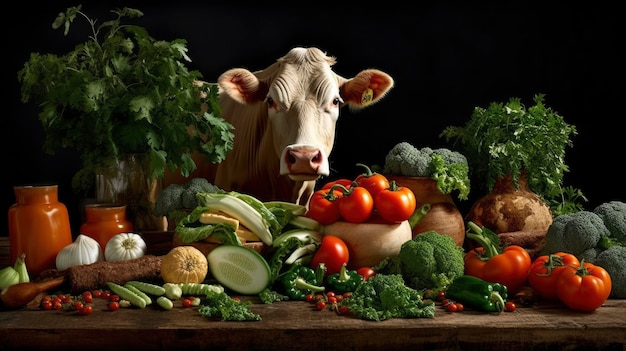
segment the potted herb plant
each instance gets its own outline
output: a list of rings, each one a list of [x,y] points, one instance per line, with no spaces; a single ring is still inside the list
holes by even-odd
[[[575,126],[566,123],[563,117],[544,104],[544,94],[534,95],[534,105],[526,108],[519,98],[512,98],[506,103],[493,102],[486,108],[476,107],[469,121],[463,126],[447,126],[440,135],[453,143],[467,157],[471,172],[472,179],[478,180],[474,186],[488,195],[476,201],[465,218],[499,233],[526,230],[546,230],[551,223],[553,214],[581,208],[577,201],[585,198],[579,190],[563,187],[563,175],[569,170],[564,160],[566,148],[572,146],[571,137],[577,134]]]
[[[142,26],[123,23],[122,20],[144,16],[140,10],[125,7],[111,11],[115,18],[100,23],[86,15],[79,4],[60,13],[53,23],[53,29],[63,29],[66,36],[77,17],[87,21],[90,32],[86,34],[86,40],[63,55],[32,53],[18,74],[18,79],[21,84],[21,101],[35,103],[41,108],[39,118],[45,131],[44,151],[52,155],[61,148],[72,148],[79,152],[83,165],[71,180],[74,191],[86,195],[95,188],[96,174],[115,181],[104,182],[119,192],[133,185],[119,176],[125,173],[136,174],[139,169],[151,184],[163,177],[168,169],[186,177],[197,168],[192,155],[201,154],[211,163],[220,163],[232,148],[233,141],[232,126],[219,117],[218,88],[215,84],[200,83],[201,74],[185,66],[190,60],[187,54],[186,40],[180,39],[166,41],[154,39]],[[142,199],[121,199],[131,206],[142,204]],[[140,195],[154,191],[149,186],[136,192]],[[97,199],[102,201],[119,201],[115,198]],[[102,189],[95,189],[98,198]]]

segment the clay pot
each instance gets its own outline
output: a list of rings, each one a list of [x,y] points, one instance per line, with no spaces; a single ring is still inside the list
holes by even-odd
[[[424,204],[430,204],[431,207],[428,213],[413,229],[413,238],[420,233],[433,230],[441,234],[450,236],[458,246],[463,246],[465,238],[465,225],[464,220],[453,199],[450,194],[444,194],[436,188],[436,181],[428,177],[411,177],[391,175],[385,175],[389,181],[395,181],[399,186],[406,187],[412,190],[416,197],[418,208]]]
[[[526,182],[526,176],[524,172],[520,176],[518,187],[515,186],[510,175],[497,179],[491,193],[476,201],[470,209],[465,219],[487,228],[498,234],[510,232],[547,231],[552,222],[553,217],[547,204],[536,194],[529,189]]]

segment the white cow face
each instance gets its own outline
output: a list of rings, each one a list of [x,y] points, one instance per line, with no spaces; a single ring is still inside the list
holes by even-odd
[[[340,95],[338,81],[331,69],[329,64],[324,60],[311,65],[299,63],[281,62],[278,76],[274,79],[269,87],[267,96],[265,100],[268,110],[268,130],[271,130],[274,148],[276,155],[280,160],[280,175],[287,175],[293,180],[303,181],[317,179],[320,175],[329,175],[329,166],[328,157],[334,145],[335,127],[343,101]]]

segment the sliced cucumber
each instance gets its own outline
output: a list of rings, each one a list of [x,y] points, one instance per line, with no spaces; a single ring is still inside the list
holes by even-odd
[[[211,274],[219,283],[237,293],[245,295],[256,295],[265,289],[270,283],[271,272],[267,261],[257,252],[246,247],[235,245],[225,244],[217,247],[210,252],[207,257]]]

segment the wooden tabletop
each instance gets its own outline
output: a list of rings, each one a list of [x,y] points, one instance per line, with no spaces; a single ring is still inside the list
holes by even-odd
[[[559,349],[594,350],[626,350],[626,300],[611,299],[591,314],[575,312],[555,303],[538,303],[531,307],[520,307],[514,312],[491,314],[469,310],[458,313],[447,313],[438,305],[434,318],[405,319],[392,319],[380,322],[368,321],[328,311],[317,311],[308,302],[296,301],[263,304],[253,298],[242,297],[253,302],[250,309],[261,316],[261,321],[237,322],[208,319],[201,316],[195,308],[183,308],[180,301],[176,301],[174,309],[166,311],[153,304],[144,309],[125,308],[115,312],[107,312],[105,299],[94,299],[94,312],[90,315],[82,315],[69,311],[45,311],[33,306],[11,311],[0,311],[0,350],[33,349],[60,350],[112,350],[116,349],[163,350],[185,349],[190,350],[339,350],[380,349],[475,350],[555,350]],[[3,246],[0,239],[0,255]]]

